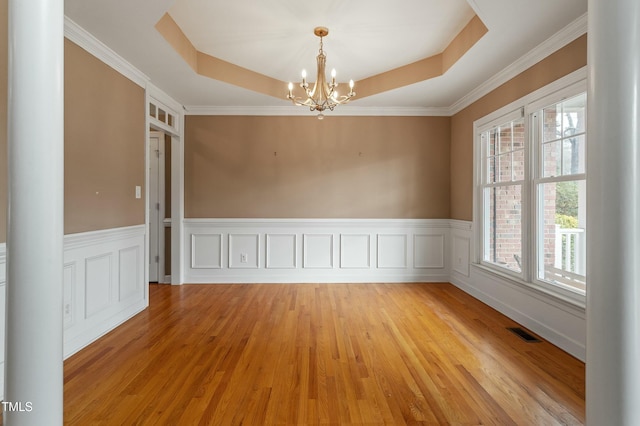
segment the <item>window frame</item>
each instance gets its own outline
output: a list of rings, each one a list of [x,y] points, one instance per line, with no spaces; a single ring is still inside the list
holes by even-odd
[[[530,123],[530,130],[532,142],[536,145],[532,148],[535,152],[531,178],[532,192],[532,219],[531,223],[534,240],[532,250],[530,281],[535,285],[560,295],[563,299],[567,299],[584,307],[586,294],[562,285],[554,284],[538,278],[538,270],[540,266],[539,250],[540,246],[540,237],[544,231],[540,229],[540,211],[539,207],[540,197],[538,187],[542,184],[586,180],[588,171],[581,173],[562,175],[553,177],[545,176],[542,170],[544,160],[542,148],[542,144],[535,133],[541,131],[533,117],[545,108],[587,92],[586,79],[550,94],[528,105],[528,119]],[[586,142],[588,136],[585,128]],[[585,164],[586,162],[586,146],[585,148]]]
[[[485,122],[475,130],[479,145],[477,160],[480,164],[477,182],[477,198],[479,205],[481,220],[478,227],[480,234],[480,255],[478,260],[481,265],[491,269],[495,269],[501,273],[522,280],[526,278],[526,265],[522,263],[520,272],[501,266],[494,262],[485,260],[485,250],[489,245],[489,241],[486,237],[490,233],[488,222],[483,220],[487,215],[486,211],[489,207],[485,202],[484,191],[489,188],[497,188],[507,186],[520,186],[522,203],[521,212],[521,259],[526,258],[528,246],[525,242],[527,238],[526,227],[528,212],[526,206],[529,198],[527,184],[527,177],[529,172],[528,155],[528,146],[529,140],[526,129],[526,117],[524,117],[524,109],[519,108]],[[523,120],[525,127],[525,135],[524,148],[525,164],[524,179],[519,181],[497,182],[489,183],[484,180],[488,175],[488,166],[484,152],[484,146],[481,135],[505,124]]]
[[[539,243],[538,226],[539,216],[537,199],[538,195],[537,184],[546,182],[549,178],[538,179],[541,175],[537,169],[542,159],[542,144],[537,143],[534,138],[536,129],[533,123],[533,116],[544,108],[581,94],[587,91],[586,66],[525,96],[475,121],[473,127],[474,158],[473,159],[474,175],[473,217],[474,243],[472,247],[472,266],[495,274],[517,285],[532,289],[574,306],[584,308],[586,303],[586,294],[562,286],[538,279],[538,247]],[[490,262],[484,261],[484,250],[486,230],[484,220],[483,192],[485,188],[483,179],[486,166],[483,160],[481,133],[519,117],[524,117],[525,135],[525,181],[522,188],[522,253],[521,274]],[[586,179],[587,171],[581,174],[563,176],[552,181]]]

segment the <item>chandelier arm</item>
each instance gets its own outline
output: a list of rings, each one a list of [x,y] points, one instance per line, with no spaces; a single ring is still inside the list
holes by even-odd
[[[307,99],[304,101],[301,100],[301,98],[292,96],[287,96],[287,98],[291,100],[294,105],[299,106],[306,106],[311,107],[314,105],[309,101],[311,100]]]
[[[351,100],[352,96],[344,95],[337,99],[332,97],[328,99],[324,99],[322,102],[318,102],[314,99],[308,98],[303,101],[302,98],[290,96],[289,98],[295,106],[304,106],[309,107],[312,111],[315,110],[321,111],[328,108],[333,111],[336,106],[346,104]]]

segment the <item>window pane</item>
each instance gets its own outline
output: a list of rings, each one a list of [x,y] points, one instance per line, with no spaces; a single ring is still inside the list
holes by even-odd
[[[544,109],[542,114],[543,120],[543,142],[551,141],[556,140],[560,137],[560,131],[562,124],[562,118],[559,105],[554,105]]]
[[[547,143],[543,145],[543,177],[552,177],[561,175],[562,153],[561,146],[562,148],[562,142],[560,141],[553,142]]]
[[[577,136],[568,138],[563,141],[563,149],[562,172],[563,175],[568,175],[581,173],[585,173],[585,135]]]
[[[487,140],[488,148],[488,155],[490,156],[494,156],[497,154],[498,132],[499,134],[498,129],[493,128],[489,133],[488,131],[488,142]]]
[[[585,173],[585,141],[586,119],[586,94],[583,94],[546,108],[542,111],[543,123],[543,155],[542,176],[547,177]]]
[[[585,291],[586,257],[586,181],[582,180],[542,184],[538,185],[539,212],[538,275],[539,279],[581,291]]]
[[[520,185],[490,188],[484,189],[485,205],[488,209],[485,218],[486,222],[485,227],[489,234],[485,236],[485,241],[489,242],[485,246],[484,260],[517,272],[521,272],[522,246],[522,189]]]
[[[524,120],[517,122],[513,122],[513,150],[520,150],[524,149],[525,145],[525,131]]]
[[[488,176],[487,183],[495,183],[496,181],[496,157],[491,157],[487,159],[487,164]]]
[[[509,152],[512,150],[512,135],[511,126],[510,124],[506,126],[500,127],[499,132],[499,153],[501,154]]]
[[[499,128],[499,153],[501,154],[524,148],[525,137],[524,128],[524,120],[515,121]]]
[[[499,177],[499,182],[508,182],[512,181],[512,166],[511,162],[512,156],[510,152],[506,154],[501,155],[497,157],[497,162]]]
[[[524,146],[525,144],[525,137],[524,120],[515,122],[511,122],[506,125],[494,128],[486,132],[481,135],[481,140],[483,144],[483,151],[486,155],[486,166],[484,179],[484,183],[508,182],[524,180],[525,154]]]
[[[525,153],[523,149],[512,152],[513,154],[512,164],[513,172],[513,181],[520,181],[525,179]]]
[[[562,110],[562,137],[568,137],[577,134],[584,133],[586,130],[586,94],[583,94],[567,100],[561,104]]]

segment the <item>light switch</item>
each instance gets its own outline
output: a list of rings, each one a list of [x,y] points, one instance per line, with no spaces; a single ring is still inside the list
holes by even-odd
[[[141,186],[136,186],[135,189],[135,195],[136,199],[140,199],[141,197]]]

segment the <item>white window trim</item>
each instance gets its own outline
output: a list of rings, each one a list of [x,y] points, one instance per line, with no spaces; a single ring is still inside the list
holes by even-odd
[[[479,135],[496,127],[513,121],[517,121],[524,118],[524,108],[517,108],[517,109],[490,120],[477,128],[474,137],[474,143],[477,153],[477,165],[482,164],[479,168],[479,172],[476,183],[476,188],[478,207],[478,219],[483,217],[487,214],[481,211],[486,207],[484,203],[483,190],[488,187],[515,186],[521,186],[523,203],[525,207],[529,198],[527,181],[516,181],[502,182],[490,185],[485,184],[483,177],[486,172],[486,166],[482,151],[482,142],[478,139]],[[495,270],[508,277],[511,277],[522,281],[526,280],[527,273],[526,268],[526,262],[521,267],[521,273],[507,268],[501,267],[492,262],[485,261],[482,256],[483,250],[483,245],[487,242],[484,238],[487,231],[485,223],[478,222],[475,228],[477,230],[478,250],[477,262],[490,270]],[[527,256],[528,245],[525,242],[527,237],[524,227],[522,235],[521,255],[523,259]],[[521,222],[525,225],[528,220],[528,209],[523,208],[521,214]],[[529,140],[529,136],[525,134],[525,157],[527,154]],[[525,176],[528,175],[528,164],[525,167]]]
[[[473,165],[474,169],[473,214],[474,243],[472,247],[472,266],[488,271],[508,280],[515,284],[535,290],[576,307],[585,308],[586,298],[583,294],[536,279],[536,250],[531,243],[535,238],[535,225],[536,221],[533,167],[534,156],[528,154],[527,165],[527,182],[523,188],[523,198],[526,202],[522,214],[523,229],[522,242],[522,258],[526,260],[523,265],[521,274],[491,265],[482,260],[483,228],[482,218],[483,198],[482,193],[481,142],[479,136],[481,132],[496,125],[524,116],[527,130],[525,144],[529,152],[537,147],[531,148],[532,136],[530,119],[532,114],[549,105],[587,91],[587,68],[583,67],[475,121],[473,125],[473,136],[474,152]],[[575,180],[578,176],[569,176],[568,180]]]
[[[530,223],[532,235],[535,239],[532,256],[529,260],[532,272],[529,281],[539,287],[544,288],[553,293],[559,293],[566,300],[573,301],[583,307],[585,304],[585,295],[576,290],[566,287],[555,285],[539,279],[537,276],[538,264],[538,241],[536,237],[539,211],[536,207],[536,202],[535,198],[537,194],[536,185],[546,183],[554,183],[566,181],[571,181],[586,180],[587,173],[583,173],[550,177],[538,177],[539,170],[537,170],[531,176],[531,207],[529,210],[534,214]],[[586,78],[563,89],[550,94],[538,100],[525,108],[529,120],[531,120],[532,115],[550,105],[562,102],[564,100],[583,93],[587,91]],[[539,145],[532,149],[540,150]],[[538,152],[538,159],[540,159],[542,154]],[[534,166],[539,169],[539,163]],[[532,133],[534,129],[531,128]]]

